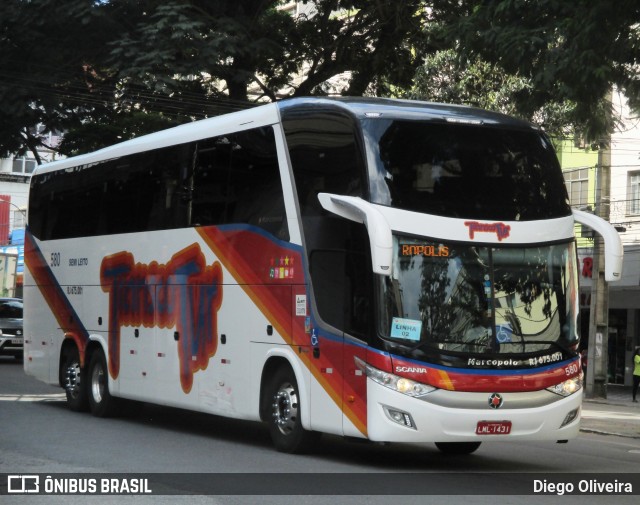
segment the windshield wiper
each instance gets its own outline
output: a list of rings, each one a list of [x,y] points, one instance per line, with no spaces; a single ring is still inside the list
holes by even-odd
[[[566,354],[571,355],[578,355],[577,351],[573,351],[557,342],[558,341],[536,340],[528,340],[524,339],[519,342],[514,342],[511,344],[517,345],[521,345],[524,349],[528,344],[548,345],[555,346]],[[506,342],[502,344],[507,344]]]
[[[528,345],[546,345],[553,346],[562,351],[564,355],[574,356],[578,353],[566,347],[555,341],[537,340],[529,340],[523,339],[515,342],[505,342],[500,345],[513,345],[523,347],[523,353]],[[431,349],[438,352],[454,351],[450,347],[456,346],[463,347],[487,348],[487,343],[480,343],[472,341],[467,342],[440,342],[450,348],[445,349],[438,349],[437,345],[432,345]],[[421,341],[411,346],[395,341],[389,341],[391,344],[407,348],[409,352],[411,352],[429,345],[430,344],[436,344],[439,342],[428,341]]]
[[[441,342],[435,341],[431,342],[427,341],[421,341],[416,344],[408,348],[410,352],[418,349],[428,344],[442,344],[448,346],[457,346],[464,347],[462,346],[479,347],[486,348],[488,343],[477,343],[476,341],[458,342]],[[432,348],[437,351],[445,351],[445,349],[439,349],[435,346]],[[397,344],[399,342],[393,342]],[[446,349],[448,351],[452,349]]]

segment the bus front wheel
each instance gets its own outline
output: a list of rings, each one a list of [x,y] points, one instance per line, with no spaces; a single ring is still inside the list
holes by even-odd
[[[270,403],[268,423],[272,440],[278,451],[288,453],[301,453],[309,450],[318,438],[318,433],[305,430],[302,426],[301,419],[301,410],[299,390],[294,373],[289,367],[280,367],[271,378],[267,393]]]
[[[114,414],[117,408],[116,399],[112,397],[109,391],[108,380],[108,371],[104,354],[101,350],[96,350],[91,357],[88,373],[89,386],[88,390],[89,404],[91,412],[94,416],[101,417],[108,417]]]
[[[470,454],[476,451],[480,446],[481,442],[439,442],[435,443],[435,444],[438,449],[445,454],[462,455]]]

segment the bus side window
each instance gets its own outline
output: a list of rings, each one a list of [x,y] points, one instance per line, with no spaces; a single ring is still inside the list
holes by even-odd
[[[178,198],[179,194],[177,190],[181,165],[192,163],[194,144],[186,144],[167,147],[106,162],[99,170],[105,180],[102,198],[103,214],[107,216],[107,221],[101,224],[99,234],[110,234],[178,228],[186,224],[184,217],[184,203]]]
[[[36,175],[32,190],[34,195],[41,194],[41,198],[32,198],[31,218],[34,234],[43,240],[180,228],[186,226],[200,226],[230,224],[247,224],[261,228],[284,241],[289,237],[273,127],[264,127],[202,140],[196,143],[180,144],[100,162],[92,166],[75,168],[70,172],[63,171],[52,174]]]
[[[229,174],[231,151],[231,143],[228,136],[219,136],[198,142],[195,161],[191,177],[185,181],[185,187],[190,193],[187,197],[190,201],[191,209],[189,226],[203,226],[224,224],[226,220],[225,215],[228,204],[233,195],[228,194],[227,182]]]
[[[269,127],[263,127],[200,141],[193,176],[193,204],[191,225],[249,224],[263,229],[280,239],[287,240],[289,237],[273,129]]]

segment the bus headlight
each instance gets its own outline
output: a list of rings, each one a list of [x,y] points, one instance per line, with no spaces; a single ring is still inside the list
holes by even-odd
[[[547,390],[554,393],[562,396],[567,397],[575,393],[582,388],[582,380],[580,376],[575,377],[567,380],[554,386],[546,388]]]
[[[424,384],[380,370],[366,363],[358,357],[354,357],[355,362],[357,367],[364,372],[364,374],[375,382],[393,390],[412,397],[420,397],[437,390],[434,387]]]

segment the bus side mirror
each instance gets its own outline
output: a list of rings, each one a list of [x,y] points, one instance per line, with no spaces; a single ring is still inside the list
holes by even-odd
[[[622,276],[622,270],[624,249],[618,231],[610,223],[599,217],[591,213],[574,209],[572,209],[575,221],[591,228],[603,237],[604,243],[605,265],[605,280],[608,282],[620,280]]]
[[[358,223],[364,223],[367,230],[370,242],[373,272],[379,274],[387,276],[392,275],[393,249],[392,233],[388,223],[382,214],[370,203],[360,198],[326,193],[319,193],[318,198],[323,208],[332,213]]]

